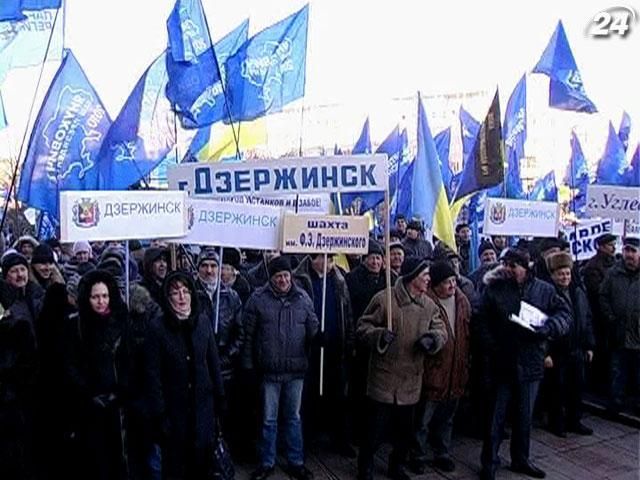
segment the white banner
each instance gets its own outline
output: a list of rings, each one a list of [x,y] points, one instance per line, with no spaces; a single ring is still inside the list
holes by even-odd
[[[525,236],[556,237],[558,232],[560,207],[557,203],[507,199],[486,197],[485,204],[483,234],[488,235],[514,235]]]
[[[589,216],[596,217],[635,221],[640,223],[640,188],[636,187],[624,187],[601,185],[588,185],[587,194],[587,212]]]
[[[169,188],[175,190],[187,190],[190,194],[211,196],[255,194],[262,195],[278,195],[296,193],[384,191],[388,186],[386,154],[375,155],[352,155],[328,157],[294,158],[283,158],[265,161],[254,161],[238,163],[189,163],[177,165],[168,170],[168,178]]]
[[[242,205],[250,205],[272,207],[277,207],[282,209],[286,212],[296,212],[296,201],[298,206],[297,213],[329,214],[331,209],[331,199],[329,194],[321,193],[316,194],[302,194],[298,195],[294,194],[266,196],[248,195],[222,196],[214,198],[220,202],[230,202]],[[211,198],[211,196],[201,195],[195,195],[191,198]]]
[[[185,192],[165,191],[66,191],[60,193],[60,217],[61,241],[70,242],[82,240],[89,241],[138,239],[149,238],[171,238],[184,236],[187,231],[187,211],[186,204],[187,196]]]
[[[369,220],[363,216],[298,215],[286,214],[283,221],[282,250],[286,253],[325,253],[366,254],[368,250],[369,234]]]
[[[283,213],[282,209],[268,206],[242,205],[234,203],[192,198],[188,200],[189,204],[188,215],[189,233],[178,241],[182,243],[228,247],[274,250],[280,250],[280,229]]]
[[[606,233],[613,233],[613,222],[609,219],[602,220],[597,219],[595,220],[589,220],[582,222],[576,227],[568,227],[564,229],[571,246],[572,255],[579,260],[586,260],[595,255],[597,251],[597,247],[595,243],[596,238]]]

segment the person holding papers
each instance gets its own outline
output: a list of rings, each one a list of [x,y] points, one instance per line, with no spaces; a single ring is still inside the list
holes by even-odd
[[[567,334],[572,319],[569,305],[557,293],[552,285],[535,278],[531,270],[529,253],[521,249],[511,248],[503,254],[500,266],[486,274],[484,281],[486,286],[472,322],[473,332],[479,342],[481,354],[486,358],[490,390],[481,460],[482,467],[481,476],[483,480],[493,480],[500,462],[498,455],[508,404],[512,399],[514,415],[511,440],[511,470],[536,478],[544,478],[546,473],[531,463],[529,454],[532,413],[539,385],[543,377],[546,340],[560,338]]]

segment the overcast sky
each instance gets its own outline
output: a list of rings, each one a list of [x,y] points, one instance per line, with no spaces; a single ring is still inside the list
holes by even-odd
[[[521,75],[534,66],[560,18],[563,22],[588,94],[598,107],[598,130],[611,118],[617,128],[623,109],[631,113],[633,123],[632,138],[637,141],[640,128],[640,68],[638,60],[640,49],[640,22],[626,38],[593,39],[584,33],[595,14],[613,3],[593,0],[537,1],[481,0],[414,1],[317,0],[311,2],[305,105],[339,103],[356,112],[355,118],[378,114],[378,122],[372,122],[372,135],[377,138],[399,119],[386,117],[376,109],[391,98],[414,95],[418,89],[427,94],[483,90],[493,92],[498,84],[505,101]],[[116,115],[137,80],[149,64],[166,46],[166,20],[174,0],[67,0],[66,45],[72,49],[112,116]],[[203,0],[214,40],[220,37],[250,16],[250,34],[254,33],[303,6],[301,0]],[[28,69],[11,74],[3,89],[12,128],[0,137],[5,144],[17,145],[22,136],[29,98],[33,91],[37,69]],[[360,120],[345,127],[349,137],[356,137],[361,125]],[[586,115],[568,113],[571,122],[579,126]],[[628,3],[640,12],[640,1],[634,0]],[[471,112],[480,117],[485,114],[477,108]],[[600,143],[606,133],[594,133]],[[595,122],[591,119],[584,128]]]

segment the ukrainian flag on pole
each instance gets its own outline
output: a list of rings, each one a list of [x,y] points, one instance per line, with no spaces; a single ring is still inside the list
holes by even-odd
[[[417,150],[416,158],[413,163],[413,176],[411,188],[411,196],[410,211],[411,216],[421,218],[426,225],[431,225],[434,235],[450,247],[456,249],[453,227],[446,190],[443,184],[439,158],[434,140],[428,124],[427,117],[419,94],[418,97]]]

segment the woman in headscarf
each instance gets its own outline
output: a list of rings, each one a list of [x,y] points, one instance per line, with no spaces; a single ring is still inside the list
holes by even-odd
[[[75,424],[79,444],[84,451],[79,457],[81,474],[85,478],[108,480],[127,478],[124,432],[123,406],[127,387],[128,367],[128,313],[114,278],[110,273],[98,269],[83,275],[78,288],[78,312],[68,316],[66,344],[63,352],[64,378],[72,396],[76,413]]]
[[[166,275],[162,285],[163,315],[152,322],[146,347],[147,394],[148,410],[155,428],[155,441],[161,446],[163,475],[167,478],[186,480],[207,478],[212,466],[212,457],[217,421],[225,409],[221,367],[211,322],[199,307],[193,278],[183,272],[177,271]]]

